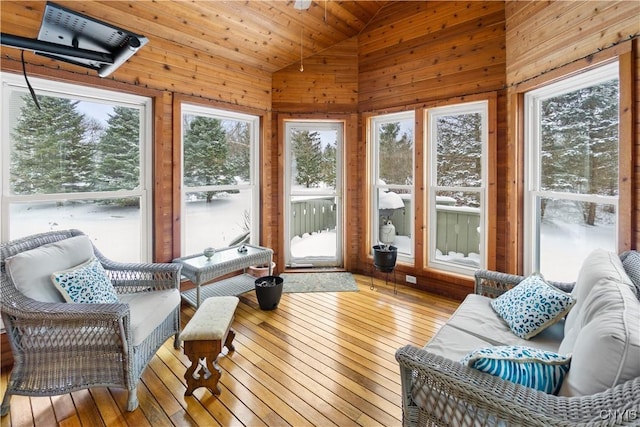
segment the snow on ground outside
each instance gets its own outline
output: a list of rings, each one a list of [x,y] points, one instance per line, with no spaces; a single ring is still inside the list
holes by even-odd
[[[14,204],[11,209],[12,222],[11,239],[44,231],[77,228],[89,235],[100,250],[115,261],[135,261],[139,259],[139,248],[136,242],[139,232],[138,209],[86,204],[58,206],[54,203]],[[560,218],[543,222],[541,237],[541,272],[548,280],[575,281],[582,262],[593,249],[600,247],[609,250],[614,250],[615,227],[611,225],[589,226],[567,222]],[[191,223],[190,228],[194,230],[192,247],[200,248],[189,253],[199,252],[207,246],[222,247],[241,232],[241,214],[248,204],[246,193],[228,195],[211,203],[197,202],[189,206]],[[292,241],[292,252],[297,257],[335,255],[335,229],[296,237]],[[407,252],[412,241],[405,236],[397,236],[395,244],[401,252]],[[447,254],[442,257],[454,257],[456,261],[466,263],[473,260],[475,254],[464,260],[460,254]]]

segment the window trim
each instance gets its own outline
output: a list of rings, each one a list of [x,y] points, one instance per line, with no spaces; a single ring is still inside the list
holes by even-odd
[[[130,107],[141,110],[140,119],[140,183],[139,188],[132,190],[64,193],[54,193],[37,195],[12,195],[9,188],[10,154],[10,143],[2,144],[2,160],[0,164],[0,175],[2,179],[2,201],[0,209],[0,217],[2,242],[8,240],[10,219],[9,207],[12,202],[38,202],[56,200],[108,199],[130,197],[140,197],[140,262],[149,262],[152,258],[153,245],[151,240],[153,225],[153,157],[152,153],[153,139],[153,101],[151,97],[122,92],[111,89],[58,81],[39,77],[31,77],[29,81],[36,94],[44,94],[76,100]],[[9,109],[7,92],[15,89],[29,93],[27,85],[23,77],[15,73],[0,72],[0,80],[2,84],[2,124],[3,134],[10,131],[9,114],[6,113]]]
[[[187,218],[184,214],[186,207],[185,195],[188,193],[215,190],[250,189],[252,193],[250,243],[259,245],[260,239],[260,169],[259,153],[260,131],[260,116],[252,114],[231,111],[212,106],[197,104],[184,101],[180,101],[179,106],[180,112],[178,116],[179,120],[179,130],[180,146],[179,150],[180,170],[180,218]],[[184,184],[184,135],[183,122],[185,114],[192,114],[224,120],[239,120],[248,122],[251,137],[250,152],[250,178],[248,184],[234,185],[216,185],[189,187]],[[180,254],[185,257],[186,221],[180,219],[180,240],[179,244]]]
[[[477,268],[464,266],[444,261],[437,260],[434,255],[436,248],[437,233],[428,231],[437,229],[436,193],[443,190],[458,191],[472,191],[480,194],[480,218],[481,230],[486,230],[480,233],[480,268],[488,269],[490,252],[488,235],[495,228],[490,225],[490,214],[493,203],[492,196],[489,190],[493,181],[489,169],[491,162],[494,143],[491,130],[491,118],[492,99],[483,99],[477,101],[461,102],[440,106],[426,108],[424,112],[425,138],[425,150],[428,154],[425,159],[426,197],[426,208],[427,222],[426,245],[427,251],[425,262],[427,268],[459,274],[471,277]],[[438,117],[449,115],[457,115],[467,113],[480,113],[482,117],[482,125],[484,130],[482,134],[481,173],[482,185],[478,187],[445,187],[437,185],[437,144],[431,142],[436,140],[436,127],[432,124]]]
[[[370,158],[369,169],[371,175],[369,215],[370,221],[369,238],[372,243],[368,249],[368,254],[373,255],[373,245],[377,244],[378,240],[378,231],[380,227],[379,215],[377,214],[378,196],[380,189],[387,189],[391,190],[396,189],[409,190],[411,195],[411,200],[410,225],[411,241],[410,252],[408,255],[399,251],[397,254],[397,262],[414,264],[416,255],[415,251],[416,243],[416,224],[415,217],[417,196],[416,198],[416,142],[415,111],[412,110],[398,112],[374,115],[368,118],[368,135],[370,143],[369,158]],[[411,185],[407,185],[387,184],[383,186],[378,184],[379,172],[379,142],[376,132],[377,125],[399,121],[401,120],[410,120],[413,124],[413,147],[412,160],[413,182]]]
[[[624,202],[627,188],[624,184],[624,176],[628,176],[630,158],[624,159],[625,147],[623,109],[624,111],[622,63],[618,57],[585,69],[578,72],[574,72],[522,92],[522,104],[524,112],[522,129],[524,149],[523,168],[524,177],[523,192],[523,274],[527,275],[540,270],[540,246],[539,223],[534,211],[538,198],[557,198],[585,202],[594,202],[614,205],[617,213],[615,238],[618,251],[628,250],[628,242],[624,243],[621,238],[624,234],[620,227],[624,224],[623,219],[628,208]],[[540,189],[539,121],[539,104],[550,96],[557,96],[609,80],[616,73],[619,82],[618,163],[618,196],[602,196],[577,193],[566,193]],[[528,123],[536,123],[536,126],[529,126]]]

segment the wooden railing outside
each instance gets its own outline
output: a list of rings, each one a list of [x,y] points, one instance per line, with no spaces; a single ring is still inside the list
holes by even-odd
[[[480,218],[479,209],[466,207],[439,204],[436,206],[437,220],[436,234],[437,238],[436,246],[445,256],[450,252],[462,253],[467,257],[470,252],[479,253],[480,237]],[[292,237],[335,228],[336,222],[334,198],[317,198],[294,201],[292,203]],[[404,208],[396,209],[389,218],[395,226],[397,235],[411,235],[410,216],[406,213],[411,211],[411,200],[404,200]]]
[[[446,255],[450,252],[462,253],[464,256],[468,256],[470,252],[479,253],[480,239],[480,216],[479,209],[475,208],[443,205],[436,205],[437,217],[436,224],[436,231],[437,235],[436,248]]]
[[[334,198],[316,198],[293,201],[291,205],[292,210],[291,215],[293,224],[291,226],[291,237],[298,236],[302,237],[306,233],[318,232],[324,230],[330,230],[336,228],[336,222],[335,203]]]

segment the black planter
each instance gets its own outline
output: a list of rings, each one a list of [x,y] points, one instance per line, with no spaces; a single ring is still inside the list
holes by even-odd
[[[388,273],[394,270],[397,258],[397,247],[391,245],[383,247],[382,245],[373,245],[374,253],[374,265],[379,271]]]
[[[255,280],[255,290],[259,305],[262,310],[271,310],[276,309],[281,297],[283,288],[283,278],[279,276],[265,276]]]

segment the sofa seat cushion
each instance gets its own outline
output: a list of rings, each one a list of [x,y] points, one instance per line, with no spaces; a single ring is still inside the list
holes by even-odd
[[[26,296],[35,300],[43,302],[65,302],[64,298],[51,280],[51,276],[55,271],[66,270],[86,262],[94,256],[92,243],[87,235],[81,235],[43,245],[27,251],[22,252],[6,259],[6,270],[17,289]]]
[[[477,337],[481,340],[495,346],[516,345],[533,347],[553,352],[557,352],[564,335],[564,319],[547,328],[537,335],[528,340],[516,336],[509,327],[492,308],[491,303],[492,299],[487,297],[475,294],[469,294],[448,321],[447,325],[464,331],[469,334]],[[453,360],[460,360],[458,357]],[[476,349],[470,348],[469,351]]]
[[[489,341],[484,340],[480,337],[470,334],[463,330],[454,327],[448,324],[444,324],[436,334],[423,348],[431,353],[456,361],[460,360],[471,351],[476,349],[494,345],[494,343]]]
[[[164,321],[168,315],[172,313],[181,301],[180,292],[176,289],[170,289],[151,292],[142,292],[130,294],[123,294],[119,295],[120,302],[129,304],[130,310],[130,324],[132,331],[132,338],[134,347],[140,345],[154,329]]]

